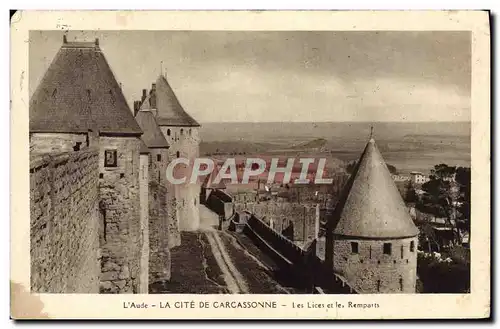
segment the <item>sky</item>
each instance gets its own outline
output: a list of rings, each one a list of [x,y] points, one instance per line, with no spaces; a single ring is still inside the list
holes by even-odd
[[[98,37],[100,46],[118,81],[131,108],[134,100],[138,100],[144,88],[150,89],[153,82],[163,72],[186,111],[200,122],[320,122],[355,121],[362,122],[393,121],[397,122],[448,121],[470,121],[471,57],[470,32],[419,32],[287,31],[281,32],[219,31],[72,31],[67,33],[68,41],[91,41]],[[30,97],[62,44],[63,31],[30,31],[30,63],[29,78]]]

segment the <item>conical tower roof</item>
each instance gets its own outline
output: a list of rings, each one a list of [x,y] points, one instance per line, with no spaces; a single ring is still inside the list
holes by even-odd
[[[134,117],[116,80],[98,44],[98,39],[94,42],[67,42],[65,38],[63,44],[41,81],[30,101],[30,132],[48,132],[71,133],[87,132],[90,130],[114,134],[140,135],[142,132]]]
[[[155,88],[150,93],[141,106],[141,109],[157,109],[157,114],[156,118],[159,126],[181,126],[198,127],[201,125],[185,111],[176,96],[169,84],[164,75],[160,75],[156,81]]]
[[[348,181],[334,213],[338,220],[337,224],[334,228],[334,234],[343,236],[380,239],[381,238],[395,238],[412,237],[418,235],[418,230],[413,222],[383,158],[376,145],[374,139],[370,139],[363,152],[353,173]]]
[[[143,110],[137,112],[136,119],[140,127],[144,133],[142,139],[148,148],[168,148],[169,145],[159,127],[152,112]]]

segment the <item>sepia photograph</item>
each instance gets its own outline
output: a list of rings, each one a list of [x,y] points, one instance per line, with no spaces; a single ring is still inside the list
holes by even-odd
[[[472,254],[481,253],[472,242],[489,240],[489,229],[476,234],[490,215],[471,213],[473,172],[483,171],[489,175],[489,167],[473,167],[474,141],[473,110],[473,31],[464,29],[435,30],[241,29],[83,29],[57,22],[61,28],[28,30],[26,121],[29,173],[29,198],[23,202],[29,211],[29,285],[23,288],[33,295],[66,296],[139,294],[144,297],[122,299],[120,309],[149,308],[161,309],[190,308],[233,309],[302,308],[350,308],[372,309],[384,306],[374,299],[336,299],[389,294],[394,303],[400,298],[472,295]],[[309,300],[231,299],[233,295],[290,295]],[[193,295],[210,298],[204,302],[188,298]],[[328,298],[334,305],[324,304],[320,298]],[[160,297],[153,303],[145,294]]]

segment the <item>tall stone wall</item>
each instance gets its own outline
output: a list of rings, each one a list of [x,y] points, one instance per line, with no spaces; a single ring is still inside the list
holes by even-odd
[[[76,147],[79,142],[81,147],[82,148],[86,147],[88,141],[90,143],[88,135],[83,133],[79,134],[59,133],[31,133],[30,136],[30,153],[43,153],[66,152],[73,152],[75,145]]]
[[[101,220],[102,269],[101,284],[101,293],[137,293],[140,286],[140,263],[142,248],[141,244],[140,223],[139,172],[139,151],[141,143],[138,137],[115,137],[101,136],[100,140],[99,181],[99,189]],[[117,163],[115,167],[106,167],[104,159],[106,150],[117,150]]]
[[[100,261],[98,223],[98,151],[93,149],[87,149],[82,151],[56,154],[32,155],[30,161],[30,217],[31,291],[41,293],[99,293]]]
[[[160,185],[155,182],[149,182],[149,221],[150,233],[149,237],[150,255],[149,278],[150,283],[167,280],[170,280],[170,266],[171,262],[170,258],[169,235],[169,220],[167,212],[167,191],[165,187]]]
[[[283,202],[261,202],[259,203],[235,203],[235,210],[240,212],[243,211],[248,211],[260,218],[276,231],[281,233],[293,224],[293,240],[300,244],[304,244],[316,238],[319,230],[319,214],[315,205],[303,205],[295,203]]]
[[[199,199],[201,188],[200,183],[194,184],[174,185],[174,193],[170,200],[169,204],[175,206],[177,226],[180,231],[193,231],[198,229],[200,224],[199,211]],[[170,145],[169,152],[169,159],[174,159],[180,157],[188,159],[192,162],[195,158],[199,156],[199,147],[200,139],[197,127],[183,127],[161,126],[161,130]],[[174,243],[177,238],[175,238],[171,241]]]
[[[149,278],[149,169],[149,154],[141,154],[140,157],[139,190],[140,200],[140,236],[141,238],[140,243],[141,247],[140,272],[140,278],[139,293],[144,294],[148,294]]]
[[[348,238],[336,236],[334,242],[334,254],[333,259],[334,267],[334,271],[344,276],[353,287],[361,293],[415,293],[416,284],[417,252],[418,238],[414,238],[383,240],[372,240]],[[390,254],[384,253],[384,244],[391,244],[391,250]],[[358,244],[358,253],[352,253],[352,243]],[[413,242],[413,248],[410,247]]]
[[[167,148],[150,148],[150,163],[149,174],[151,182],[155,182],[163,186],[166,186],[166,170],[168,166],[169,160],[169,153]]]

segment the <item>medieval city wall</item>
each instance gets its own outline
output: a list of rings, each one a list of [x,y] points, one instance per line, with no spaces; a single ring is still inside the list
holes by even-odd
[[[167,205],[167,189],[155,182],[149,182],[149,226],[150,230],[149,241],[150,251],[149,282],[152,283],[159,281],[170,280],[170,266],[169,227]]]
[[[101,220],[102,269],[101,282],[101,293],[137,293],[140,285],[140,262],[142,249],[141,245],[140,222],[139,173],[139,158],[140,140],[136,137],[109,137],[105,136],[100,138],[99,189]],[[117,162],[116,167],[106,167],[104,163],[105,150],[117,150]]]
[[[87,149],[82,151],[56,154],[32,155],[30,161],[30,216],[31,288],[33,292],[48,293],[99,293],[100,262],[98,220],[98,151],[94,149]]]
[[[76,145],[80,142],[81,148],[87,147],[86,146],[88,138],[86,133],[79,134],[61,133],[31,133],[30,136],[30,153],[42,153],[65,152],[73,152]]]
[[[140,200],[140,244],[141,248],[140,269],[140,283],[138,292],[142,294],[147,294],[149,290],[149,249],[150,251],[149,242],[149,154],[141,154],[140,157],[139,190]]]
[[[231,196],[220,190],[211,190],[205,203],[206,206],[211,210],[216,213],[220,216],[222,216],[226,219],[230,218],[233,214],[234,207]]]
[[[323,260],[316,255],[316,245],[314,242],[306,248],[300,248],[293,242],[274,230],[263,221],[254,216],[249,214],[249,217],[243,230],[249,237],[253,239],[257,246],[266,252],[278,262],[281,260],[280,268],[290,272],[291,277],[296,280],[298,285],[304,285],[308,288],[318,286],[327,289],[328,293],[345,294],[356,294],[358,292],[345,278],[326,266]],[[283,261],[284,256],[287,261]]]
[[[150,148],[150,169],[149,174],[151,182],[155,182],[161,185],[166,186],[167,181],[166,180],[166,172],[169,161],[169,153],[167,148]]]
[[[175,223],[171,226],[177,226],[179,231],[193,231],[198,229],[200,224],[199,213],[199,199],[201,188],[199,183],[172,186],[174,193],[169,199],[169,204],[175,207]],[[161,126],[160,128],[163,134],[170,146],[168,150],[168,156],[170,160],[181,157],[191,160],[199,156],[199,143],[200,141],[197,128],[193,127],[183,127]],[[174,244],[178,240],[180,244],[180,234],[179,237],[175,237],[171,243]],[[169,182],[166,187],[171,190]]]
[[[418,239],[416,238],[377,240],[355,239],[349,239],[344,237],[336,236],[334,242],[334,254],[333,258],[334,266],[334,271],[344,276],[351,284],[355,289],[363,293],[415,293],[416,275],[417,249]],[[384,243],[391,243],[391,254],[384,254]],[[358,243],[358,253],[353,253],[351,243]],[[413,251],[410,250],[410,245],[413,241]]]
[[[303,205],[295,203],[283,202],[260,202],[258,203],[235,203],[235,212],[248,211],[264,221],[273,229],[280,233],[287,229],[292,223],[293,227],[293,238],[294,242],[305,243],[314,239],[317,235],[319,228],[319,215],[315,205]]]

